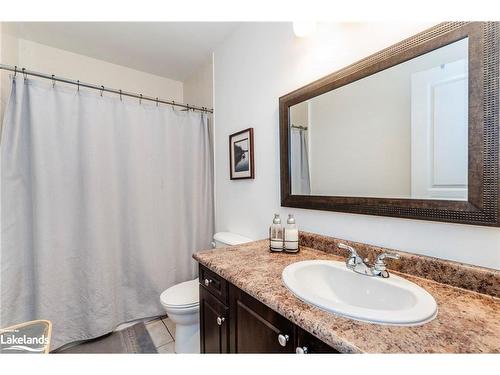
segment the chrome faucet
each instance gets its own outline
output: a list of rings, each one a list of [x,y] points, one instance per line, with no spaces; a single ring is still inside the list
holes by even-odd
[[[353,270],[355,269],[357,265],[363,263],[363,261],[361,257],[357,254],[356,250],[352,247],[343,243],[340,243],[339,245],[338,243],[338,247],[342,249],[347,250],[350,252],[350,256],[346,259],[346,267]]]
[[[337,245],[341,249],[348,250],[350,253],[349,257],[346,260],[346,267],[352,270],[357,273],[368,276],[375,276],[384,278],[388,278],[390,276],[387,270],[387,266],[383,259],[389,258],[394,259],[400,259],[400,255],[395,253],[383,253],[378,255],[373,265],[368,265],[368,259],[362,259],[358,254],[356,250],[351,246],[341,243]]]

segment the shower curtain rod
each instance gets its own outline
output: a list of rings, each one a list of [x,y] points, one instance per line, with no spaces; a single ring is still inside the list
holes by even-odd
[[[16,66],[12,66],[4,64],[0,64],[0,70],[4,70],[14,72],[14,76],[18,73],[26,76],[28,75],[51,80],[54,82],[62,82],[68,84],[77,85],[78,87],[83,87],[98,90],[102,92],[107,92],[119,95],[120,97],[125,96],[139,99],[140,101],[145,100],[154,102],[158,105],[160,103],[181,107],[187,110],[193,110],[210,113],[213,113],[213,109],[175,102],[152,97],[141,94],[132,93],[117,89],[107,88],[103,86],[96,85],[73,80],[33,71],[22,68],[20,69]]]

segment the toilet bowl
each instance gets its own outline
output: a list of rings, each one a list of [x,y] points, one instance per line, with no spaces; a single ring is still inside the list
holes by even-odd
[[[160,297],[161,303],[165,309],[168,316],[176,325],[175,338],[175,353],[200,353],[199,344],[200,344],[199,329],[199,299],[198,295],[199,283],[197,278],[189,281],[174,285],[163,292]]]
[[[176,326],[175,337],[175,353],[200,353],[199,314],[199,279],[195,279],[177,284],[165,290],[160,296],[160,300],[162,305],[165,309],[168,316]],[[223,247],[241,244],[247,242],[251,242],[248,238],[227,232],[214,234],[215,247]]]

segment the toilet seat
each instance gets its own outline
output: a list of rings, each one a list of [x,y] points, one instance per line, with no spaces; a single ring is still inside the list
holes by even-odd
[[[172,321],[174,321],[173,317],[176,316],[181,316],[195,314],[193,315],[198,316],[199,309],[199,305],[195,305],[191,307],[173,308],[164,306],[165,310]]]
[[[171,305],[163,303],[162,304],[163,306],[172,309],[184,309],[199,306],[199,303],[190,304],[184,305]]]
[[[167,289],[161,294],[160,299],[162,305],[166,308],[174,310],[190,310],[194,308],[198,308],[199,304],[199,287],[198,278],[193,280],[187,281],[173,286]]]

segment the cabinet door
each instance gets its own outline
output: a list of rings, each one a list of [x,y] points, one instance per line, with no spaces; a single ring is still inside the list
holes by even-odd
[[[297,344],[295,350],[297,354],[306,354],[329,353],[340,353],[333,348],[317,338],[308,332],[297,326],[297,332],[296,330],[297,338]]]
[[[228,353],[229,334],[228,327],[228,308],[208,291],[204,287],[200,286],[200,347],[201,353]]]
[[[291,322],[252,297],[232,285],[229,286],[230,309],[230,349],[232,353],[294,353],[295,349],[294,345],[295,339],[294,326]]]

